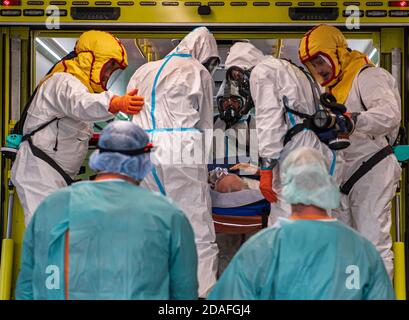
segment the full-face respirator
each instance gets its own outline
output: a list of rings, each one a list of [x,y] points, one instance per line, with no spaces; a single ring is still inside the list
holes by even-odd
[[[255,106],[251,97],[250,88],[250,74],[252,69],[243,69],[236,66],[232,66],[227,70],[225,79],[220,90],[223,93],[217,97],[217,103],[220,119],[226,123],[227,127],[231,127],[235,124]]]

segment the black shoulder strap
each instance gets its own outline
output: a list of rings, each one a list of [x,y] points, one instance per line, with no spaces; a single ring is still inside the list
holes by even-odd
[[[290,142],[293,137],[297,134],[302,131],[306,128],[306,124],[303,122],[304,123],[299,123],[297,124],[287,131],[284,137],[283,146],[284,146],[289,142]]]
[[[74,181],[54,160],[43,151],[37,147],[32,143],[31,136],[28,136],[26,139],[28,142],[32,152],[34,156],[35,156],[46,162],[48,164],[54,169],[62,176],[65,181],[67,185],[71,185]]]
[[[392,146],[388,145],[376,153],[359,167],[352,175],[344,184],[340,186],[340,190],[343,194],[348,195],[355,184],[359,180],[382,160],[391,154],[393,154]]]
[[[314,103],[316,111],[317,111],[321,108],[319,108],[320,97],[321,93],[315,80],[311,74],[301,66],[298,65],[289,59],[283,58],[280,59],[287,61],[288,62],[302,71],[308,80],[310,84],[311,90],[313,95]]]
[[[57,120],[59,120],[60,119],[56,117],[38,127],[38,128],[27,134],[23,136],[22,141],[24,141],[28,139],[28,137],[30,137],[34,135],[36,133],[40,131],[53,122]]]
[[[365,112],[366,111],[368,110],[364,102],[363,101],[360,90],[359,83],[358,84],[358,91],[360,99],[361,104]],[[363,67],[358,73],[357,77],[365,70],[371,67],[374,67],[371,65],[367,65]]]
[[[295,125],[287,131],[284,137],[283,145],[285,146],[295,135],[307,128],[312,128],[312,120],[313,116],[303,113],[297,111],[290,108],[289,105],[288,97],[287,96],[283,96],[283,101],[284,107],[287,113],[291,113],[303,119],[304,119],[302,123],[299,123]]]
[[[33,93],[31,95],[27,103],[24,108],[19,120],[18,120],[13,129],[13,133],[16,134],[23,135],[23,128],[27,117],[28,111],[29,108],[33,100],[37,93],[40,86],[39,84],[35,89]],[[75,51],[72,51],[69,53],[59,61],[54,64],[49,70],[45,76],[46,77],[48,76],[60,61],[72,59],[77,56],[76,55]]]
[[[361,91],[360,93],[359,81],[358,84],[358,92],[360,100],[361,105],[365,112],[366,111],[368,110],[368,109],[365,104],[362,98]],[[369,68],[374,67],[373,65],[368,65],[370,64],[366,65],[359,71],[357,76],[358,76],[365,70]],[[385,138],[388,144],[390,145],[392,143],[389,140],[389,139],[386,135]]]
[[[20,118],[15,125],[13,129],[13,134],[16,134],[23,135],[23,130],[24,124],[26,120],[28,112],[28,110],[38,90],[38,86],[37,86],[32,94],[29,99],[27,103],[24,108]]]
[[[291,113],[301,118],[306,119],[311,119],[313,116],[303,113],[297,111],[288,107],[289,106],[285,106],[285,109],[286,111]]]

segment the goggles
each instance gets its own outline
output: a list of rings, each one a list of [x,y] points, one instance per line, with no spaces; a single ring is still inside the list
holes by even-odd
[[[243,98],[239,96],[230,96],[226,97],[222,96],[221,97],[217,97],[217,101],[219,112],[225,112],[230,108],[232,108],[238,112],[243,109],[244,103]]]

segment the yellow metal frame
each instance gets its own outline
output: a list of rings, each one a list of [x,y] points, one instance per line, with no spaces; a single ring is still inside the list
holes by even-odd
[[[4,49],[3,51],[5,55],[1,58],[4,59],[2,74],[4,93],[4,97],[2,93],[1,109],[3,117],[2,118],[2,125],[1,140],[3,142],[8,131],[9,108],[10,100],[10,48],[9,31],[4,27],[1,31],[1,45]],[[13,263],[13,241],[1,239],[2,252],[1,259],[2,262],[0,270],[0,299],[10,299],[11,287],[12,281],[10,281],[11,274],[10,273],[10,263]],[[3,234],[6,234],[8,219],[7,215],[8,199],[7,187],[3,190],[5,198],[4,203],[1,203],[2,209],[4,216]],[[9,173],[9,164],[5,164],[5,170],[1,174],[2,188],[7,185]]]
[[[3,91],[5,94],[2,98],[2,110],[1,110],[4,115],[2,123],[2,127],[1,138],[3,143],[5,137],[9,131],[8,123],[9,115],[10,86],[10,71],[8,67],[6,67],[10,65],[10,54],[9,56],[10,49],[9,32],[5,27],[2,30],[2,45],[4,49],[3,51],[5,54],[3,58],[4,60],[3,66],[4,66],[2,79],[4,79],[4,83],[2,83]],[[2,186],[7,186],[7,177],[8,168],[1,172]],[[6,231],[7,221],[6,213],[5,216],[3,230],[4,235]],[[5,203],[2,203],[3,208],[3,212],[7,212],[7,200],[5,200]],[[7,199],[6,195],[4,199]],[[5,195],[6,193],[4,189]],[[4,43],[3,41],[4,36]]]
[[[397,300],[406,300],[406,280],[405,257],[404,235],[406,223],[405,224],[406,200],[406,182],[405,184],[407,174],[406,169],[403,169],[400,184],[400,190],[397,194],[400,200],[400,210],[399,214],[400,224],[400,235],[401,241],[397,243],[396,236],[396,223],[395,218],[393,215],[391,232],[393,239],[394,263],[394,286]],[[406,111],[404,107],[405,105],[405,99],[404,90],[408,90],[404,86],[404,79],[406,75],[405,73],[404,58],[407,53],[404,44],[404,30],[401,28],[383,28],[381,31],[381,54],[390,54],[393,48],[400,48],[402,52],[402,60],[401,73],[402,77],[401,81],[402,95],[402,125],[408,128],[408,123],[404,123],[405,115]],[[393,204],[393,211],[397,209],[394,202]]]
[[[335,20],[324,21],[310,20],[293,20],[289,18],[289,6],[277,6],[276,1],[250,0],[239,1],[235,0],[213,1],[198,1],[202,4],[210,4],[211,11],[210,15],[199,15],[197,6],[189,6],[190,0],[182,0],[164,1],[141,1],[151,3],[151,6],[143,6],[140,1],[134,1],[134,5],[126,6],[120,6],[117,1],[112,1],[112,5],[107,5],[103,7],[116,7],[121,9],[120,17],[116,20],[72,20],[70,13],[72,3],[68,0],[66,5],[58,6],[59,10],[67,10],[68,14],[64,17],[60,17],[60,23],[67,25],[81,25],[88,26],[92,25],[107,26],[113,25],[134,26],[165,25],[175,25],[184,26],[201,24],[212,26],[225,24],[234,25],[275,26],[284,26],[305,25],[312,26],[322,22],[344,25],[347,19],[342,13],[348,8],[340,0],[334,8],[339,8],[339,17]],[[377,26],[384,24],[393,24],[399,26],[409,23],[407,17],[378,17],[374,18],[364,16],[359,19],[361,24]],[[23,15],[19,17],[2,16],[3,23],[26,25],[44,25],[48,18],[44,15],[37,17]],[[409,9],[392,8],[388,7],[387,1],[383,1],[381,6],[367,6],[365,1],[360,3],[359,10],[392,10],[406,11]],[[44,1],[44,5],[29,5],[25,3],[21,6],[8,8],[21,10],[30,9],[37,9],[46,10],[49,5],[50,1]],[[321,0],[307,1],[313,3],[313,7],[323,8]],[[89,1],[89,5],[75,6],[84,8],[89,7],[98,7],[94,1]],[[312,9],[307,7],[299,7],[299,1],[291,1],[291,7]],[[168,6],[169,2],[173,2],[174,5]],[[216,2],[224,4],[216,6]]]

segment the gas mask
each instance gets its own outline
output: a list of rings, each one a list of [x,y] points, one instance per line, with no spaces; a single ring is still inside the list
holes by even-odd
[[[225,79],[219,92],[221,93],[217,98],[217,104],[220,118],[226,123],[227,127],[231,127],[235,124],[255,106],[251,97],[250,88],[250,74],[252,69],[243,69],[236,66],[232,66],[227,70]]]
[[[338,104],[334,96],[328,93],[323,93],[320,98],[320,103],[324,108],[316,112],[313,117],[313,123],[316,129],[315,131],[320,139],[322,141],[328,145],[332,150],[339,150],[347,148],[350,144],[349,137],[353,132],[355,128],[355,121],[346,113],[347,111],[346,107],[342,104]]]

